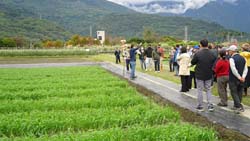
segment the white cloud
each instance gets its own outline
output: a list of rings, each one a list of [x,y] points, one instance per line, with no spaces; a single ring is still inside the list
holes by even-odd
[[[213,1],[218,1],[216,0],[107,0],[121,5],[122,5],[135,10],[136,11],[146,13],[173,13],[178,14],[186,12],[189,9],[198,9],[202,7],[206,4]],[[171,6],[171,7],[164,6],[157,3],[152,4],[150,5],[146,5],[147,3],[152,2],[158,2],[156,1],[168,2],[172,1],[173,2],[177,2],[176,4]],[[233,3],[237,1],[238,0],[222,0],[225,2]]]

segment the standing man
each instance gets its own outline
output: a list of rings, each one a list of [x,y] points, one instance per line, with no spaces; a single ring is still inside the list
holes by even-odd
[[[229,86],[234,103],[234,109],[238,115],[240,112],[244,112],[244,109],[242,104],[241,103],[242,99],[242,95],[244,86],[245,79],[247,75],[248,70],[245,58],[239,55],[239,53],[237,53],[238,49],[237,46],[233,45],[232,45],[227,49],[229,54],[231,57],[229,60],[230,64],[229,81]]]
[[[214,109],[214,108],[211,102],[211,96],[212,98],[211,89],[211,83],[213,79],[213,70],[212,70],[214,62],[215,62],[216,58],[213,54],[208,48],[208,40],[206,39],[200,40],[201,50],[196,53],[193,58],[191,62],[192,65],[196,65],[195,71],[197,87],[198,101],[197,111],[203,111],[203,90],[207,91],[206,92],[207,97],[208,109],[209,111],[213,111]]]
[[[132,43],[131,48],[129,53],[130,55],[130,64],[131,68],[130,79],[133,80],[137,77],[135,75],[136,61],[136,52],[139,48],[140,47],[134,48],[134,46]]]
[[[178,76],[179,74],[179,67],[178,60],[177,59],[180,53],[180,47],[181,49],[180,45],[176,45],[174,56],[174,66],[175,76]]]
[[[153,61],[152,56],[153,49],[150,44],[149,46],[146,50],[145,52],[146,60],[146,72],[147,70],[151,71],[152,67],[152,66]]]
[[[163,69],[163,64],[164,54],[164,50],[162,46],[161,48],[161,44],[158,44],[158,51],[160,55],[160,71],[164,70]]]
[[[116,60],[116,64],[121,63],[120,57],[121,51],[118,49],[116,49],[114,55],[115,53]]]

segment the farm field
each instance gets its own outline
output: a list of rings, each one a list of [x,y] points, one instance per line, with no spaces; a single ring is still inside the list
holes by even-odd
[[[0,140],[95,140],[132,140],[136,141],[141,140],[167,140],[171,141],[175,140],[206,141],[213,141],[218,139],[214,130],[200,127],[182,122],[179,113],[170,107],[158,105],[148,98],[139,93],[125,81],[121,80],[99,67],[63,67],[61,68],[44,68],[22,69],[0,69],[1,76],[0,81]]]
[[[43,63],[63,63],[80,62],[91,61],[100,62],[104,61],[111,62],[115,63],[115,56],[112,54],[99,54],[97,55],[93,55],[73,56],[55,56],[51,57],[45,56],[33,56],[19,57],[21,56],[13,57],[0,57],[0,64],[24,64]],[[155,73],[154,71],[150,72],[146,72],[141,70],[139,61],[137,58],[137,63],[136,67],[137,71],[150,74],[150,75],[158,77],[171,81],[175,83],[180,84],[180,78],[173,75],[176,73],[170,72],[169,71],[167,59],[164,63],[165,66],[163,71],[160,73]],[[249,106],[250,104],[250,97],[249,95],[243,97],[243,102],[244,104]],[[212,91],[213,95],[218,96],[217,85],[215,82]],[[228,97],[231,99],[231,96]],[[124,63],[120,64],[123,65],[123,64]],[[250,91],[248,92],[249,94],[250,92]]]

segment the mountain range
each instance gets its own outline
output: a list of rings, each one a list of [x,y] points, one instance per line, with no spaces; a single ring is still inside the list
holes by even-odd
[[[60,39],[64,40],[67,39],[74,34],[80,34],[86,36],[90,36],[90,26],[92,29],[94,38],[96,30],[105,30],[108,35],[112,36],[116,36],[129,38],[134,37],[142,37],[143,28],[151,28],[160,35],[167,35],[176,37],[182,39],[184,38],[184,27],[188,25],[189,33],[189,38],[193,40],[197,40],[210,35],[212,39],[216,36],[223,38],[225,33],[230,32],[238,36],[240,32],[235,32],[231,30],[227,30],[222,26],[213,22],[208,22],[194,19],[187,17],[178,17],[173,15],[170,17],[165,17],[160,15],[156,15],[140,13],[120,5],[104,0],[0,0],[0,27],[1,33],[0,37],[11,36],[23,36],[33,40]]]
[[[132,3],[130,2],[118,3],[136,11],[144,13],[159,14],[167,16],[175,16],[192,17],[192,18],[206,21],[215,22],[227,28],[244,32],[250,32],[250,0],[208,0],[204,1],[198,0],[157,0],[153,1],[149,2],[139,3]]]

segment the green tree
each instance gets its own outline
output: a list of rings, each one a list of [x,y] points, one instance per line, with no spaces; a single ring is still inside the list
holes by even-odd
[[[80,44],[81,37],[79,36],[81,35],[74,35],[74,37],[73,35],[71,39],[70,39],[73,46],[76,46]]]
[[[12,39],[16,42],[16,46],[19,47],[25,47],[23,46],[27,45],[27,41],[22,37],[16,37]]]
[[[16,42],[11,38],[3,38],[2,40],[4,48],[5,47],[16,47]]]
[[[54,41],[54,47],[61,48],[59,47],[63,47],[63,42],[60,40],[56,40],[58,41]]]
[[[4,47],[4,45],[2,39],[0,39],[0,47]]]
[[[146,42],[150,43],[155,42],[157,42],[157,36],[158,36],[156,32],[151,28],[147,27],[145,27],[143,33],[143,38]]]

